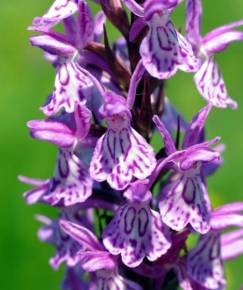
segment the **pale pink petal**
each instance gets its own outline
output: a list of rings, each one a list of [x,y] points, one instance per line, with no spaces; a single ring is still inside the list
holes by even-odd
[[[234,109],[237,108],[237,103],[228,95],[222,75],[218,66],[213,57],[211,57],[203,63],[199,71],[195,74],[194,79],[198,90],[202,97],[212,104],[212,105],[216,107],[223,108],[230,107]]]

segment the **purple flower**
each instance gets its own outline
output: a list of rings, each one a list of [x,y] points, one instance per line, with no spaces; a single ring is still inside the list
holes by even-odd
[[[112,188],[121,190],[127,187],[132,180],[133,176],[138,179],[145,179],[153,170],[156,162],[154,153],[152,147],[146,142],[144,138],[131,127],[130,120],[131,116],[123,98],[124,97],[109,93],[106,97],[105,103],[101,109],[106,119],[108,128],[105,134],[98,140],[92,159],[90,167],[90,174],[93,179],[100,182],[106,180]]]
[[[196,53],[201,59],[202,63],[201,67],[194,77],[197,88],[202,97],[215,106],[221,108],[225,108],[229,105],[233,109],[237,107],[237,103],[229,97],[220,69],[214,59],[214,54],[223,51],[231,42],[243,40],[243,33],[233,29],[239,26],[243,25],[243,20],[219,27],[210,32],[203,37],[201,35],[201,25],[202,7],[201,0],[186,0],[186,27],[187,37],[192,44]]]
[[[73,148],[79,143],[79,146],[82,146],[90,128],[90,120],[91,116],[89,111],[85,107],[77,106],[75,113],[75,128],[70,128],[63,122],[54,120],[40,121],[35,120],[28,122],[28,125],[31,130],[31,135],[35,138],[42,140],[51,142],[61,147],[58,154],[54,176],[48,180],[38,181],[38,180],[20,177],[21,181],[38,187],[33,190],[30,190],[24,194],[27,203],[32,204],[41,201],[53,205],[60,205],[69,206],[74,204],[83,202],[91,196],[93,181],[90,177],[88,167],[77,155]]]
[[[82,52],[84,48],[90,41],[99,40],[102,32],[101,28],[105,20],[104,13],[99,13],[94,20],[90,9],[85,1],[81,1],[77,4],[72,1],[56,1],[50,11],[62,11],[64,15],[58,14],[59,17],[52,17],[53,13],[49,13],[41,18],[39,24],[30,28],[42,32],[42,34],[31,37],[31,44],[41,48],[47,53],[47,57],[56,65],[56,76],[54,90],[48,102],[40,109],[48,116],[54,115],[62,109],[69,113],[74,112],[76,104],[86,104],[87,100],[92,96],[95,90],[98,83],[92,75],[77,62],[82,58],[81,64],[83,61]],[[55,24],[65,18],[65,33],[61,34],[49,29],[49,24],[46,24],[48,18],[51,24]],[[75,6],[78,13],[76,18],[68,17],[71,10],[69,6]],[[94,60],[97,57],[93,56]],[[40,23],[42,28],[39,27]]]
[[[54,177],[51,180],[49,189],[48,193],[43,196],[43,200],[48,203],[52,205],[57,204],[62,201],[65,206],[69,206],[78,203],[84,202],[87,198],[91,196],[92,192],[92,184],[93,182],[88,173],[88,169],[80,160],[76,155],[67,150],[62,150],[59,154],[58,158]]]
[[[73,266],[77,264],[79,259],[76,254],[81,248],[81,246],[62,231],[59,226],[59,220],[52,220],[44,216],[38,215],[37,219],[45,225],[38,231],[38,235],[39,239],[50,244],[55,246],[57,250],[55,255],[49,260],[50,264],[54,269],[58,269],[60,265],[64,262],[69,266]],[[72,214],[70,210],[66,212],[63,211],[62,216],[65,217],[68,213],[69,218],[73,219]]]
[[[106,180],[112,188],[119,190],[125,189],[130,183],[133,177],[140,179],[144,179],[150,175],[156,164],[154,152],[152,148],[140,134],[131,127],[131,114],[128,106],[132,107],[134,90],[136,86],[135,83],[138,82],[137,73],[134,73],[131,82],[127,101],[121,96],[111,92],[107,92],[104,96],[104,103],[101,108],[100,112],[106,120],[107,124],[107,131],[98,141],[90,165],[90,174],[92,178],[99,182],[105,181]]]
[[[140,48],[140,54],[144,65],[149,74],[160,79],[167,79],[174,75],[178,69],[188,72],[193,72],[198,71],[199,63],[193,52],[191,45],[175,28],[170,18],[171,11],[175,8],[179,1],[165,1],[147,0],[145,3],[143,8],[137,4],[133,3],[133,0],[124,1],[133,13],[143,18],[144,22],[149,26],[149,31],[142,41]],[[140,25],[140,29],[144,26]]]
[[[20,177],[20,180],[28,184],[38,186],[34,189],[26,192],[24,195],[27,203],[32,204],[41,201],[48,204],[53,205],[59,205],[69,206],[77,203],[81,203],[87,200],[91,196],[92,192],[92,186],[93,182],[89,175],[88,168],[82,163],[78,157],[69,150],[61,149],[58,155],[56,167],[54,175],[51,179],[47,180],[38,180],[24,177]]]
[[[93,93],[94,86],[100,86],[93,76],[86,70],[80,66],[77,62],[70,61],[65,63],[61,65],[57,68],[57,72],[54,89],[50,99],[47,104],[46,104],[41,108],[44,113],[48,116],[52,116],[60,111],[63,107],[67,113],[71,113],[75,111],[75,106],[80,105],[85,105],[88,99]]]
[[[90,283],[90,289],[112,289],[116,287],[116,289],[121,290],[129,289],[134,290],[141,290],[140,286],[133,282],[123,278],[118,274],[117,269],[117,263],[115,259],[105,250],[96,237],[93,233],[86,228],[74,223],[72,223],[66,220],[61,220],[60,223],[62,230],[79,243],[82,248],[77,254],[80,265],[83,269],[93,274]]]
[[[243,233],[242,229],[243,227],[243,202],[236,202],[234,203],[227,204],[215,209],[212,213],[210,222],[212,230],[205,235],[202,235],[197,245],[193,249],[189,251],[185,261],[186,265],[178,263],[178,267],[180,274],[184,274],[183,284],[185,290],[196,289],[208,290],[211,289],[226,289],[226,281],[225,279],[223,261],[226,260],[231,259],[242,254],[243,252],[243,241],[242,237]],[[232,226],[237,226],[242,228],[237,230],[221,234],[219,230],[224,230]]]
[[[163,222],[173,229],[179,231],[189,224],[197,231],[203,234],[209,231],[210,227],[209,221],[210,215],[210,203],[207,192],[202,166],[203,163],[210,163],[220,158],[219,152],[218,152],[208,147],[218,142],[218,137],[212,140],[197,144],[199,140],[204,124],[211,107],[209,104],[199,112],[193,119],[186,131],[183,141],[183,149],[180,151],[176,151],[175,145],[170,135],[158,117],[154,117],[154,121],[164,139],[165,146],[168,157],[161,161],[161,164],[158,166],[159,170],[167,164],[174,170],[175,174],[172,175],[169,182],[162,192],[159,204],[161,214]]]
[[[44,141],[47,141],[60,147],[60,148],[73,149],[78,145],[84,146],[90,138],[87,137],[91,126],[91,112],[83,105],[76,105],[75,110],[73,114],[68,114],[64,113],[46,120],[30,120],[27,124],[30,130],[30,135],[34,138]]]
[[[149,181],[138,181],[132,184],[128,190],[124,194],[127,200],[127,203],[120,207],[111,223],[108,225],[103,233],[103,242],[105,246],[111,254],[116,255],[121,254],[123,263],[129,267],[136,267],[141,264],[144,258],[147,257],[149,261],[154,261],[167,252],[171,245],[169,232],[167,227],[162,222],[159,213],[151,209],[149,204],[152,198],[151,191],[150,193],[146,187]]]
[[[226,282],[224,272],[223,261],[221,256],[220,237],[219,232],[209,232],[208,234],[201,236],[200,240],[197,246],[188,253],[187,262],[187,269],[189,277],[195,282],[200,285],[204,287],[203,289],[225,289]]]
[[[62,20],[65,30],[63,34],[50,29],[49,25],[45,25],[40,28],[39,26],[33,26],[29,29],[39,32],[43,32],[39,35],[31,36],[30,40],[32,45],[37,46],[41,48],[46,52],[66,58],[74,56],[80,53],[82,54],[82,51],[87,44],[92,41],[98,41],[99,43],[103,30],[103,25],[106,19],[103,12],[101,11],[93,18],[92,13],[89,7],[85,1],[79,1],[79,4],[74,4],[77,8],[78,13],[76,17],[68,17],[63,19],[59,19],[58,23]],[[65,1],[68,2],[72,3],[72,1]]]

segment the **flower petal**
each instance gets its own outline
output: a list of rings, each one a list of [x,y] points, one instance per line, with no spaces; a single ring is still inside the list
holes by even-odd
[[[65,109],[68,114],[74,112],[75,104],[85,104],[87,97],[91,94],[93,86],[94,86],[93,79],[91,79],[90,74],[84,69],[80,67],[77,63],[71,62],[67,62],[62,65],[58,68],[56,77],[54,90],[50,100],[47,104],[42,107],[42,111],[48,116],[56,114],[61,108]]]
[[[44,197],[43,195],[43,200],[49,204],[54,205],[61,203],[65,206],[69,206],[78,203],[84,202],[87,198],[91,196],[92,192],[92,186],[93,182],[89,175],[88,170],[78,157],[68,150],[61,150],[58,157],[56,169],[54,177],[51,180],[48,193]]]
[[[186,0],[186,36],[189,41],[195,46],[197,47],[199,45],[201,38],[201,23],[202,9],[202,5],[201,0]]]
[[[129,88],[127,99],[127,104],[128,108],[132,108],[134,104],[136,96],[136,93],[137,87],[139,83],[142,78],[145,71],[145,69],[143,65],[142,61],[139,61],[132,75],[130,83]]]
[[[18,179],[22,182],[30,185],[35,186],[35,188],[25,192],[24,195],[23,195],[26,202],[26,203],[31,205],[36,203],[40,201],[42,201],[43,196],[48,192],[48,189],[50,180],[48,178],[47,180],[35,179],[23,176],[19,176]]]
[[[123,116],[120,117],[125,119],[125,118],[129,119],[130,115],[130,112],[128,108],[125,100],[124,97],[121,96],[113,92],[106,92],[106,93],[104,96],[105,101],[103,105],[101,106],[100,111],[101,114],[104,118],[109,119],[109,118],[113,119],[115,118],[111,118],[115,115],[123,115],[123,113],[129,117]]]
[[[80,140],[82,140],[88,135],[91,125],[91,121],[92,115],[91,111],[84,106],[78,105],[77,105],[75,109],[74,116],[75,114],[76,132],[75,131],[76,135]]]
[[[176,30],[168,15],[164,15],[160,16],[159,14],[155,13],[152,18],[148,23],[150,27],[149,31],[147,35],[143,40],[140,47],[140,53],[145,67],[148,72],[153,76],[159,79],[167,79],[174,75],[178,68],[184,71],[191,72],[197,70],[199,65],[198,59],[195,57],[191,46],[183,36],[178,32]]]
[[[83,48],[89,42],[94,39],[94,31],[95,25],[93,16],[90,8],[86,2],[87,1],[80,1],[78,5],[78,21],[77,25],[78,25],[77,29],[78,31],[77,36],[79,37],[78,46],[79,48]]]
[[[211,104],[209,104],[206,106],[197,113],[193,118],[191,122],[188,126],[186,130],[185,136],[184,136],[182,148],[186,148],[191,146],[197,143],[199,143],[202,132],[203,134],[203,129],[209,113],[210,113],[212,107]]]
[[[196,148],[194,151],[193,148],[187,150],[181,160],[180,165],[180,169],[186,171],[190,169],[195,166],[198,162],[212,162],[220,159],[220,153],[210,148],[206,148],[200,147],[202,148]]]
[[[62,230],[80,244],[85,250],[90,251],[88,250],[99,251],[103,251],[103,247],[102,246],[95,235],[89,230],[86,228],[78,224],[62,219],[63,220],[60,220],[59,224]]]
[[[153,118],[153,122],[154,122],[162,137],[164,142],[167,155],[169,155],[175,152],[176,152],[176,148],[174,142],[174,141],[164,125],[161,121],[159,117],[156,114]]]
[[[170,12],[183,0],[163,0],[159,1],[155,0],[146,0],[144,4],[144,16],[146,20],[147,21],[148,21],[153,17],[154,13],[168,13],[170,10]]]
[[[147,257],[150,261],[154,261],[167,252],[171,245],[168,229],[162,225],[161,219],[158,213],[150,209],[148,205],[136,203],[129,203],[120,208],[111,222],[106,228],[103,234],[103,242],[105,246],[110,252],[111,254],[116,255],[121,254],[123,263],[129,267],[136,267],[141,264],[144,258]]]
[[[101,41],[101,38],[103,34],[103,27],[106,21],[106,17],[103,11],[99,11],[96,15],[94,19],[94,41],[99,42]]]
[[[47,141],[64,148],[71,147],[73,144],[75,139],[74,132],[67,126],[64,123],[46,120],[32,120],[27,123],[27,126],[31,129],[30,133],[33,138],[39,139],[45,141]]]
[[[155,155],[152,148],[141,135],[137,133],[134,129],[127,127],[117,131],[110,129],[98,140],[92,159],[90,167],[90,174],[93,179],[100,182],[106,180],[113,189],[121,190],[127,187],[131,181],[133,176],[139,179],[144,179],[148,177],[155,167],[156,163]]]
[[[117,273],[113,271],[99,270],[96,274],[96,279],[95,288],[93,289],[101,290],[105,289],[128,290],[142,290],[141,286],[140,286],[136,283],[130,280],[124,278]]]
[[[233,109],[237,108],[237,103],[229,97],[225,85],[222,75],[218,66],[213,57],[211,57],[203,63],[199,71],[195,74],[194,79],[198,90],[202,97],[212,104],[214,106],[220,108],[225,108],[229,106]]]
[[[223,260],[227,260],[235,258],[243,254],[243,229],[238,230],[232,231],[231,232],[223,234],[221,237],[221,246],[222,256]]]
[[[179,231],[186,227],[190,223],[194,230],[203,234],[207,233],[210,228],[209,217],[210,219],[210,208],[211,208],[205,185],[202,180],[200,176],[185,177],[187,176],[181,176],[178,180],[174,181],[163,190],[159,204],[160,211],[163,222],[168,226],[174,230]]]
[[[220,230],[225,229],[229,227],[235,226],[238,227],[243,227],[243,215],[235,214],[230,214],[214,215],[212,214],[210,223],[213,230]]]
[[[144,15],[144,8],[140,5],[134,0],[123,0],[124,3],[131,12],[140,17],[143,17]]]
[[[202,286],[203,286],[207,289],[225,289],[225,285],[226,283],[224,273],[224,269],[220,251],[220,237],[218,232],[210,232],[206,235],[201,236],[200,240],[197,246],[188,253],[187,271],[191,278]]]
[[[179,260],[175,266],[175,270],[176,270],[179,282],[180,287],[184,290],[193,290],[187,271],[185,261],[183,260]],[[201,289],[196,289],[199,290]]]
[[[55,0],[54,2],[46,14],[45,14],[41,17],[36,17],[33,21],[33,28],[38,27],[45,27],[50,28],[66,18],[67,18],[72,15],[78,10],[78,6],[77,5],[74,1],[70,0]]]
[[[136,39],[146,26],[146,23],[143,18],[137,18],[133,23],[130,30],[129,35],[129,41],[134,42]]]
[[[228,45],[235,41],[242,41],[243,39],[243,32],[235,30],[232,30],[235,28],[243,25],[243,20],[239,20],[241,21],[234,22],[220,27],[215,29],[210,32],[202,39],[203,47],[207,52],[211,54],[219,52],[223,50],[228,47]]]
[[[149,184],[149,180],[147,179],[143,180],[138,180],[132,183],[128,189],[124,192],[123,196],[130,202],[144,202],[148,203],[151,201],[152,197],[152,193],[148,190]]]
[[[43,34],[41,35],[36,35],[31,37],[30,40],[31,44],[34,46],[40,47],[42,49],[46,52],[51,54],[58,55],[66,56],[70,56],[74,54],[76,50],[71,43],[70,43],[63,38],[58,37],[57,35],[47,34]]]
[[[232,202],[234,203],[229,203],[221,206],[218,208],[214,209],[213,213],[214,215],[227,214],[231,214],[243,212],[243,202]]]
[[[79,244],[75,241],[67,236],[64,232],[62,232],[58,224],[58,220],[50,220],[43,216],[38,216],[38,220],[42,222],[44,221],[44,225],[38,232],[38,236],[41,240],[53,245],[57,248],[56,254],[49,260],[50,264],[55,270],[58,269],[62,262],[66,262],[67,265],[72,267],[78,263],[78,258],[77,253],[81,248]]]
[[[77,254],[79,261],[79,263],[82,268],[83,269],[88,272],[92,272],[103,269],[110,270],[114,269],[116,267],[116,263],[115,262],[112,258],[109,252],[105,251],[93,251],[95,250],[89,251],[85,251],[80,250]]]

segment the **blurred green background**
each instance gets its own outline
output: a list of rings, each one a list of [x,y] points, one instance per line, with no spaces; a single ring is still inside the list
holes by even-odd
[[[0,51],[0,96],[1,100],[0,111],[1,135],[0,144],[1,148],[0,185],[1,190],[0,205],[0,274],[1,280],[0,285],[1,290],[53,290],[58,289],[61,280],[63,268],[59,272],[55,272],[48,266],[48,259],[54,253],[52,248],[39,242],[35,234],[40,224],[33,219],[35,213],[53,214],[47,207],[39,205],[30,207],[25,204],[22,197],[22,192],[27,189],[17,181],[16,176],[20,174],[36,177],[45,178],[52,174],[55,160],[56,148],[51,145],[33,140],[29,136],[25,124],[27,120],[42,117],[38,109],[53,87],[54,71],[44,60],[41,51],[29,45],[28,37],[32,34],[25,29],[31,22],[33,17],[42,14],[52,2],[51,0],[13,0],[5,1],[0,2],[0,32],[1,36]],[[208,134],[210,138],[216,135],[222,136],[222,140],[228,148],[224,154],[225,163],[215,176],[209,179],[209,190],[214,206],[236,200],[242,200],[243,194],[243,102],[243,43],[237,43],[232,45],[223,53],[216,57],[219,62],[230,93],[239,103],[239,109],[235,111],[214,109],[207,123]],[[192,81],[192,74],[179,73],[167,83],[167,94],[180,111],[184,114],[187,120],[205,103],[199,96]],[[204,0],[203,31],[204,33],[219,25],[243,18],[243,0],[222,0],[218,1]],[[226,264],[228,283],[227,289],[234,290],[239,289],[243,282],[243,257]],[[184,29],[184,10],[183,6],[175,14],[176,25]]]

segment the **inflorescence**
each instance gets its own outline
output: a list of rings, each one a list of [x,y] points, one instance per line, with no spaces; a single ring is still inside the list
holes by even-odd
[[[98,0],[100,11],[94,17],[86,0],[56,0],[43,17],[36,17],[29,29],[39,33],[30,38],[31,44],[42,49],[47,60],[55,68],[56,76],[53,90],[41,109],[47,119],[28,121],[31,137],[50,142],[59,148],[54,174],[48,180],[43,180],[20,176],[21,181],[34,187],[23,195],[28,205],[39,202],[58,208],[59,216],[55,221],[39,214],[38,219],[44,224],[38,234],[40,239],[54,245],[56,253],[50,260],[51,266],[56,270],[63,262],[66,266],[66,275],[62,285],[63,290],[156,290],[181,288],[185,290],[227,289],[223,262],[243,253],[243,202],[226,204],[218,208],[212,208],[208,194],[206,181],[222,164],[221,152],[225,149],[218,136],[207,141],[204,126],[212,107],[236,109],[237,104],[228,94],[220,69],[214,58],[215,54],[224,50],[231,42],[243,40],[243,32],[235,29],[243,24],[243,20],[220,27],[202,36],[200,23],[202,14],[201,0],[148,0],[144,1],[126,0]],[[165,82],[175,75],[178,70],[193,74],[196,87],[207,103],[187,124],[165,95]],[[185,2],[186,10],[185,36],[177,30],[170,16],[181,2]],[[112,43],[106,27],[107,21],[111,22],[122,35]],[[156,132],[160,134],[164,145],[157,153],[150,142]],[[188,238],[196,233],[199,237],[197,244],[192,247],[188,246]]]

